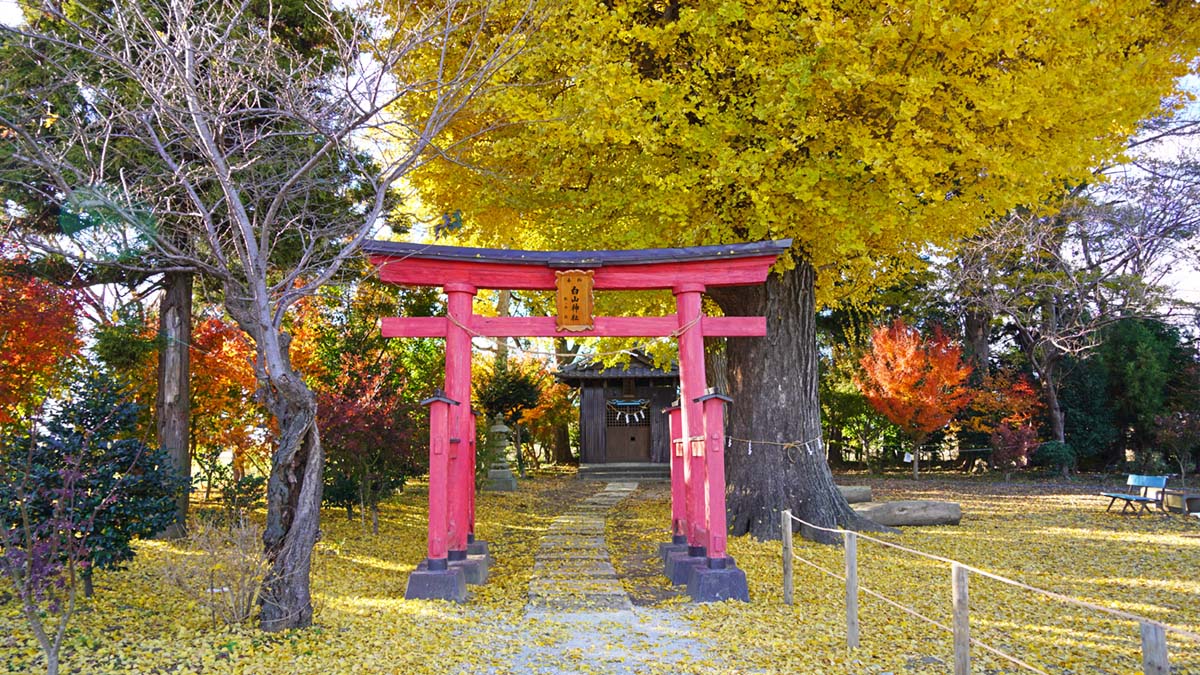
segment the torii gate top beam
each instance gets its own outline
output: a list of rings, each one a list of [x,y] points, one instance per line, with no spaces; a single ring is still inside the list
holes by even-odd
[[[635,290],[668,289],[691,285],[710,286],[750,285],[764,282],[777,257],[790,247],[791,239],[775,241],[679,248],[561,252],[489,249],[378,241],[369,241],[364,247],[384,282],[417,286],[443,286],[449,282],[469,285],[478,288],[524,290],[554,290],[556,270],[594,269],[595,290]]]

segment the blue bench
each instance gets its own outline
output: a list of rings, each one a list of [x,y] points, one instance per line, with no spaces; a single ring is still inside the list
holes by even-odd
[[[1136,494],[1102,492],[1101,496],[1110,497],[1110,502],[1106,511],[1110,510],[1117,499],[1124,500],[1122,514],[1131,509],[1138,517],[1142,511],[1150,512],[1150,504],[1159,504],[1161,499],[1161,492],[1166,486],[1168,476],[1149,476],[1130,474],[1127,480],[1127,486],[1138,489]]]

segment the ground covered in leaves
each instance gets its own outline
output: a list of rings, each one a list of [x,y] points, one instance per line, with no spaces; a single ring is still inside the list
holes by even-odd
[[[488,585],[475,588],[467,605],[403,600],[407,575],[423,557],[426,497],[418,485],[385,504],[378,537],[335,510],[325,513],[313,584],[319,607],[313,629],[267,635],[250,626],[222,627],[184,591],[165,582],[164,570],[179,563],[186,552],[170,542],[139,542],[137,559],[124,571],[97,574],[95,599],[83,603],[67,637],[64,673],[518,673],[531,671],[530,646],[545,660],[561,644],[561,673],[602,672],[577,653],[563,625],[525,617],[524,606],[534,553],[552,518],[568,504],[602,487],[559,476],[523,481],[517,494],[481,493],[478,504],[479,536],[491,542],[496,560]],[[1002,484],[989,478],[935,476],[919,481],[842,476],[839,483],[873,485],[876,500],[911,498],[949,499],[962,503],[964,517],[960,527],[911,528],[888,539],[1068,595],[1200,632],[1200,519],[1154,515],[1137,518],[1106,513],[1095,482]],[[615,565],[635,603],[672,617],[705,648],[650,669],[654,672],[803,673],[948,672],[952,663],[949,634],[871,598],[861,599],[862,647],[845,649],[843,583],[797,562],[795,605],[782,604],[779,543],[731,538],[730,551],[748,575],[753,602],[693,606],[658,574],[655,547],[667,537],[668,493],[664,485],[645,486],[611,512],[606,531]],[[1140,673],[1137,625],[1114,621],[974,576],[970,584],[973,635],[1050,673]],[[862,540],[859,551],[861,583],[944,624],[950,621],[950,573],[945,564],[915,558]],[[38,672],[41,663],[35,643],[22,623],[15,603],[0,591],[0,672]],[[1200,644],[1168,635],[1174,673],[1200,673]],[[840,573],[842,550],[796,540],[797,555]],[[1016,667],[974,650],[975,673],[1021,672]]]
[[[1097,496],[1099,489],[1123,491],[1123,477],[1003,483],[992,477],[940,475],[920,480],[838,475],[839,484],[872,485],[875,500],[932,499],[960,502],[965,516],[959,526],[906,528],[903,534],[882,538],[1085,601],[1142,615],[1200,634],[1200,519],[1160,515],[1124,516],[1104,511],[1109,499]],[[739,672],[802,673],[950,672],[953,662],[950,634],[871,597],[860,598],[861,647],[851,652],[845,648],[844,582],[796,561],[794,607],[782,602],[780,544],[731,537],[729,551],[749,576],[752,606],[729,603],[695,606],[677,600],[684,616],[715,635],[714,648],[725,664]],[[1048,673],[1141,673],[1139,626],[1076,608],[975,575],[970,583],[972,635]],[[951,624],[950,566],[859,540],[860,583],[945,625]],[[615,562],[619,573],[638,586],[629,589],[636,602],[668,592],[671,587],[655,579],[641,583],[641,556],[664,537],[645,529],[670,517],[667,487],[656,487],[619,506],[609,524],[609,537],[625,541],[611,548],[624,553]],[[1200,643],[1168,634],[1173,673],[1200,673]],[[814,544],[796,537],[796,554],[832,572],[843,573],[843,550]],[[973,671],[983,673],[1031,672],[973,648]],[[616,520],[635,526],[623,533],[613,531]]]

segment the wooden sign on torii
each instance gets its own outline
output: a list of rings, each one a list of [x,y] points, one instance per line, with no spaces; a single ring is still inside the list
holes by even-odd
[[[665,572],[676,583],[687,583],[690,596],[697,601],[749,598],[745,575],[726,554],[724,405],[732,400],[707,389],[704,361],[704,336],[753,337],[766,335],[765,317],[704,317],[700,301],[706,287],[761,284],[791,240],[685,248],[562,252],[515,251],[373,241],[364,247],[383,281],[400,285],[442,287],[447,297],[446,317],[383,317],[380,324],[384,337],[434,337],[446,339],[445,388],[423,402],[430,407],[430,453],[428,557],[410,577],[405,598],[466,600],[466,583],[484,583],[487,575],[487,544],[474,538],[475,417],[470,410],[472,337],[675,337],[679,353],[680,405],[670,409],[672,542],[660,546],[667,562]],[[557,317],[486,317],[473,314],[472,303],[479,288],[553,291],[562,272],[584,273],[599,291],[668,289],[676,296],[676,314],[651,317],[589,317],[593,326],[571,325],[567,334]]]

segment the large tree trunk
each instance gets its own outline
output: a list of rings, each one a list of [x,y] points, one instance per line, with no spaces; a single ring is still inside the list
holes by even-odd
[[[1065,442],[1065,420],[1058,394],[1057,374],[1052,368],[1048,368],[1043,374],[1045,397],[1046,395],[1047,411],[1053,440]]]
[[[990,354],[990,333],[991,313],[985,310],[972,308],[964,311],[964,340],[966,344],[968,361],[973,367],[973,381],[977,382],[988,374]]]
[[[554,463],[561,465],[576,464],[582,460],[577,460],[572,453],[570,442],[570,424],[563,424],[555,429],[554,448]],[[556,337],[553,342],[555,355],[554,357],[556,370],[561,368],[573,362],[579,349],[579,343],[569,349],[566,338]]]
[[[1065,442],[1065,417],[1059,397],[1059,378],[1058,368],[1059,360],[1054,353],[1042,355],[1041,359],[1035,358],[1037,354],[1027,350],[1035,369],[1041,380],[1045,397],[1048,418],[1052,440]],[[1046,351],[1052,350],[1052,346],[1045,346]]]
[[[277,423],[279,431],[267,485],[267,517],[263,538],[266,557],[272,564],[264,579],[260,596],[260,622],[263,630],[276,631],[309,626],[312,621],[310,578],[312,553],[318,536],[322,488],[323,452],[316,422],[316,397],[292,367],[290,359],[290,336],[273,325],[265,308],[252,306],[252,300],[238,300],[251,295],[226,285],[226,306],[237,323],[255,341],[256,355],[255,370],[259,385],[259,393]]]
[[[177,474],[185,479],[186,485],[191,483],[190,427],[189,354],[192,306],[193,275],[185,272],[172,272],[164,275],[164,291],[159,310],[159,335],[162,341],[158,362],[158,388],[156,400],[156,430],[159,447],[167,453]],[[189,500],[189,495],[187,489],[177,498],[175,522],[161,534],[173,538],[182,536],[185,532]]]
[[[728,315],[761,315],[767,317],[767,337],[728,340],[727,347],[729,385],[734,402],[730,407],[729,436],[755,441],[752,453],[744,442],[735,442],[727,456],[729,521],[733,535],[750,534],[761,539],[781,537],[779,513],[788,508],[799,518],[819,526],[874,530],[886,529],[854,513],[834,483],[821,443],[814,291],[815,272],[804,262],[782,275],[772,275],[764,286],[715,288],[711,295]],[[824,543],[840,543],[841,536],[802,526],[801,533],[807,538]],[[792,447],[768,443],[796,443]]]
[[[507,368],[508,358],[508,338],[504,337],[495,338],[496,348],[494,366],[494,372],[498,373]],[[496,317],[510,317],[511,290],[507,289],[502,289],[497,292]]]
[[[261,599],[261,623],[264,630],[272,631],[309,626],[312,619],[310,580],[311,555],[317,539],[321,498],[323,454],[316,422],[316,398],[296,373],[290,372],[281,377],[271,377],[274,388],[268,406],[278,421],[280,432],[278,444],[272,459],[272,469],[267,486],[267,522],[263,537],[266,551],[271,567],[264,581]]]
[[[718,392],[725,393],[730,390],[728,352],[727,338],[709,337],[705,339],[705,369],[709,387],[715,388]]]
[[[553,456],[554,463],[558,465],[567,465],[575,463],[575,461],[571,451],[569,426],[565,424],[556,427],[554,431]]]

